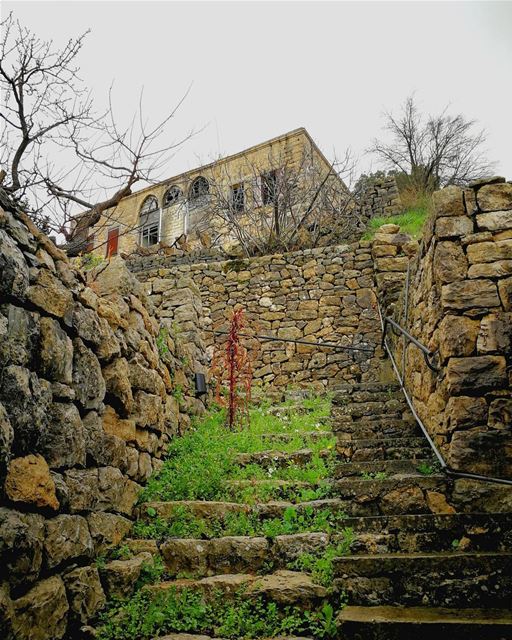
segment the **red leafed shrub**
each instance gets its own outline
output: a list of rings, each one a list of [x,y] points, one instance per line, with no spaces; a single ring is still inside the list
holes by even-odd
[[[244,326],[244,310],[240,308],[233,311],[226,343],[215,350],[212,363],[212,375],[216,382],[216,403],[227,408],[227,424],[231,430],[249,422],[249,405],[251,397],[252,369],[247,350],[241,343],[240,335]]]

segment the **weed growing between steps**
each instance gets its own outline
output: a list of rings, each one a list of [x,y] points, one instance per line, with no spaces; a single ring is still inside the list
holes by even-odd
[[[204,634],[230,639],[272,637],[294,634],[308,634],[320,640],[336,635],[335,612],[343,603],[336,603],[336,607],[328,601],[311,610],[304,610],[296,606],[278,607],[276,603],[259,598],[249,598],[241,591],[229,601],[220,592],[207,602],[200,593],[187,589],[180,590],[170,589],[155,596],[144,590],[138,591],[129,601],[113,600],[101,617],[102,626],[98,630],[97,640],[149,640],[169,632],[179,633]]]
[[[210,518],[206,519],[195,517],[186,507],[178,506],[173,510],[172,518],[166,519],[154,515],[147,520],[138,520],[134,525],[131,535],[136,538],[162,540],[173,537],[182,538],[196,538],[209,539],[225,536],[263,536],[271,538],[281,535],[310,532],[322,532],[329,533],[337,531],[342,525],[347,516],[342,513],[336,513],[328,509],[314,510],[311,506],[306,506],[299,510],[292,507],[286,508],[281,518],[261,519],[257,513],[227,513],[224,518]]]
[[[250,427],[238,432],[231,432],[226,429],[224,411],[216,410],[184,436],[175,440],[170,446],[168,458],[160,472],[151,478],[141,497],[142,502],[154,500],[231,500],[246,502],[271,498],[272,490],[268,487],[261,487],[256,484],[236,490],[233,486],[228,486],[228,481],[249,479],[290,480],[298,482],[317,483],[329,477],[334,459],[334,448],[335,438],[311,437],[308,433],[322,431],[322,423],[330,412],[330,400],[325,398],[308,398],[295,408],[290,402],[278,406],[284,413],[276,415],[276,409],[264,404],[250,410],[251,422]],[[290,452],[306,448],[314,453],[312,461],[303,467],[265,468],[255,465],[241,467],[236,464],[236,455],[240,453],[254,453],[267,450],[275,447],[284,452]],[[292,437],[276,444],[261,436],[269,434],[286,434]],[[332,458],[321,457],[319,453],[326,450],[333,452]]]

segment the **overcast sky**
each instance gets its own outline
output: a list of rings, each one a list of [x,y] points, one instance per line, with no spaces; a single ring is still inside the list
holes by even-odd
[[[438,112],[449,103],[451,111],[476,120],[488,131],[489,158],[498,162],[497,172],[512,180],[512,2],[277,2],[2,2],[3,15],[12,9],[21,22],[45,39],[53,38],[58,45],[90,28],[91,32],[80,58],[82,77],[102,102],[113,79],[116,110],[125,119],[136,109],[139,90],[143,85],[146,113],[156,121],[177,102],[191,85],[190,92],[168,132],[177,139],[190,129],[205,129],[185,144],[160,177],[169,177],[219,156],[235,152],[300,126],[305,126],[329,158],[351,147],[361,158],[361,169],[369,169],[373,161],[363,153],[373,137],[381,134],[383,109],[396,110],[413,90],[423,111]]]

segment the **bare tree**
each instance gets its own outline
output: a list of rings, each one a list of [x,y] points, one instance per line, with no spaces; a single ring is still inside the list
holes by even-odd
[[[349,152],[329,166],[320,160],[312,145],[305,145],[299,160],[290,158],[286,153],[269,152],[266,158],[255,160],[249,155],[243,157],[237,165],[230,163],[213,163],[204,174],[206,181],[204,193],[189,199],[189,230],[202,237],[208,236],[207,243],[214,245],[224,245],[230,239],[240,246],[246,255],[263,254],[275,251],[288,251],[300,247],[314,247],[336,239],[350,237],[358,228],[358,215],[347,183],[352,177],[354,162]],[[186,188],[189,193],[191,185]]]
[[[405,102],[398,117],[389,112],[385,114],[385,129],[390,135],[391,139],[389,143],[375,139],[369,151],[376,154],[385,168],[399,172],[407,176],[412,186],[422,193],[427,193],[451,184],[464,184],[471,180],[491,173],[494,165],[486,159],[483,147],[486,141],[485,130],[475,130],[476,121],[466,119],[461,113],[454,116],[448,114],[446,107],[441,114],[434,116],[421,114],[415,102],[414,96],[409,96]]]
[[[134,184],[141,181],[152,182],[158,178],[158,172],[167,162],[174,149],[192,134],[176,142],[159,144],[166,131],[166,127],[185,97],[156,125],[150,126],[144,116],[141,95],[136,113],[127,126],[121,127],[116,120],[110,91],[107,109],[99,113],[95,111],[90,93],[80,80],[77,59],[88,32],[68,41],[62,49],[54,49],[52,41],[43,41],[22,25],[10,14],[1,24],[3,35],[0,45],[0,89],[2,93],[2,121],[0,164],[5,170],[2,187],[12,199],[26,210],[43,230],[63,234],[67,240],[74,238],[76,244],[84,241],[82,232],[99,220],[104,212],[112,211],[124,196],[129,195]],[[87,210],[87,215],[79,217],[77,229],[75,214]]]

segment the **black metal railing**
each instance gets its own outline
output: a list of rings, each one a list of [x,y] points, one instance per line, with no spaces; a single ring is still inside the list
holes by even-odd
[[[396,376],[409,407],[413,415],[435,455],[443,471],[451,477],[472,479],[508,485],[512,487],[512,480],[468,472],[458,471],[450,468],[444,459],[415,409],[414,405],[405,385],[405,356],[403,360],[403,370],[401,375],[391,349],[386,338],[388,327],[391,327],[396,335],[398,333],[404,337],[404,341],[403,349],[405,354],[407,343],[411,343],[423,353],[427,365],[434,373],[439,373],[440,368],[431,362],[438,354],[430,350],[394,320],[387,316],[383,316],[381,309],[379,304],[379,313],[381,318],[382,330],[382,346],[385,350],[390,360]]]

